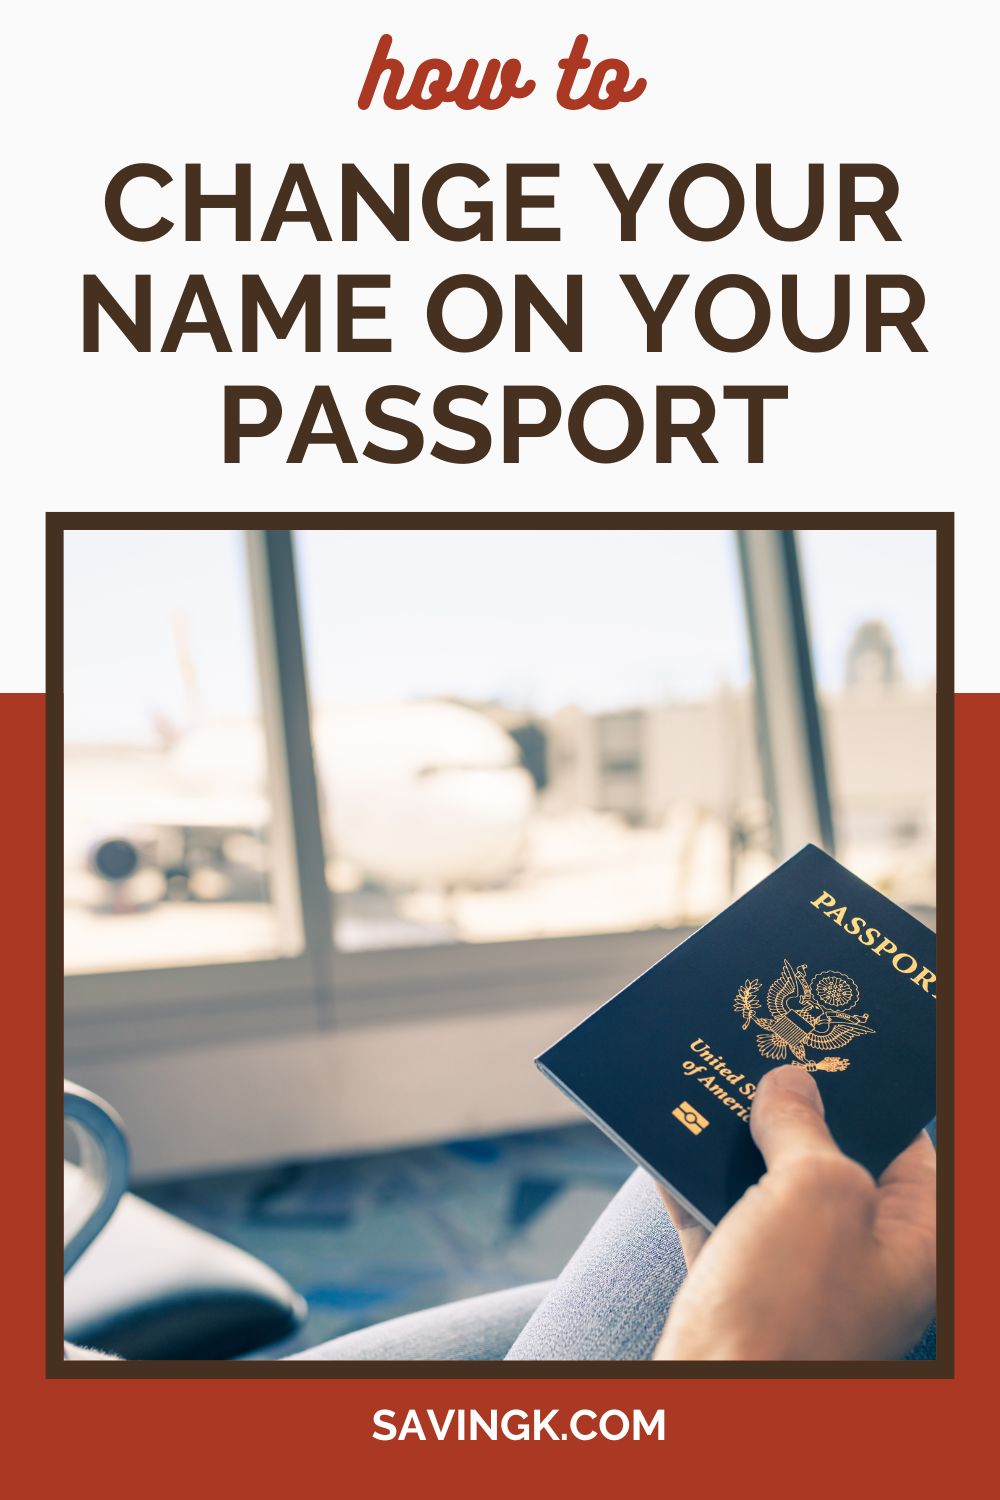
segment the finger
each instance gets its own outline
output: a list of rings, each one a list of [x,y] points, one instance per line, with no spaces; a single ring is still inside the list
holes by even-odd
[[[677,1232],[686,1264],[689,1270],[707,1240],[709,1232],[693,1216],[685,1207],[676,1200],[662,1184],[656,1183],[658,1191]]]
[[[936,1290],[937,1213],[936,1196],[936,1153],[927,1132],[923,1132],[887,1167],[878,1180],[875,1227],[876,1238],[887,1250],[894,1265],[906,1268],[907,1284],[920,1309],[915,1318],[915,1326],[925,1328],[933,1313]]]
[[[750,1125],[753,1138],[769,1170],[806,1156],[840,1154],[826,1124],[821,1096],[812,1076],[802,1068],[783,1066],[766,1072],[758,1085],[751,1111]]]
[[[936,1151],[925,1129],[917,1137],[883,1172],[878,1180],[878,1188],[923,1188],[936,1177]]]

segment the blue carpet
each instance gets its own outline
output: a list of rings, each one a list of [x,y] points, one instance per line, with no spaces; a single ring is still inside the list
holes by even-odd
[[[292,1338],[266,1351],[267,1357],[293,1352],[350,1330],[428,1306],[556,1274],[632,1168],[624,1155],[593,1127],[583,1124],[557,1129],[160,1183],[141,1192],[149,1201],[246,1249],[275,1268],[305,1296],[310,1308],[307,1324]]]

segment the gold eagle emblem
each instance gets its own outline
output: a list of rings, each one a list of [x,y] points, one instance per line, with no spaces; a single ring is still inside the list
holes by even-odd
[[[807,1057],[807,1048],[829,1055],[858,1037],[875,1033],[869,1024],[869,1014],[855,1011],[861,997],[855,980],[840,971],[824,970],[809,980],[805,963],[793,968],[786,958],[779,975],[766,994],[767,1015],[758,1012],[760,980],[748,979],[738,988],[733,1007],[743,1018],[743,1031],[755,1024],[762,1033],[755,1038],[762,1057],[782,1062],[790,1052],[795,1065],[808,1071],[839,1072],[850,1066],[848,1058],[826,1055],[817,1060]]]

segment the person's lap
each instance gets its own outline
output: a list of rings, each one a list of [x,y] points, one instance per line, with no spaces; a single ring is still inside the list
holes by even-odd
[[[513,1343],[554,1283],[542,1282],[499,1291],[406,1315],[339,1336],[288,1358],[296,1360],[372,1361],[377,1360],[504,1360]]]
[[[686,1275],[678,1237],[650,1176],[636,1170],[608,1206],[555,1281],[520,1287],[436,1308],[347,1334],[293,1357],[312,1360],[447,1359],[572,1360],[647,1360],[652,1356],[672,1301]],[[933,1323],[907,1359],[934,1359],[936,1342]]]

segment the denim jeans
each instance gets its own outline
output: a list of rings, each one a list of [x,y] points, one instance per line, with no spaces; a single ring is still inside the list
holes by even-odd
[[[685,1276],[685,1266],[678,1238],[650,1177],[636,1170],[609,1205],[555,1281],[493,1293],[402,1317],[336,1338],[292,1358],[311,1360],[457,1360],[647,1360],[651,1357],[673,1299]],[[933,1323],[907,1359],[934,1359],[935,1332]]]

